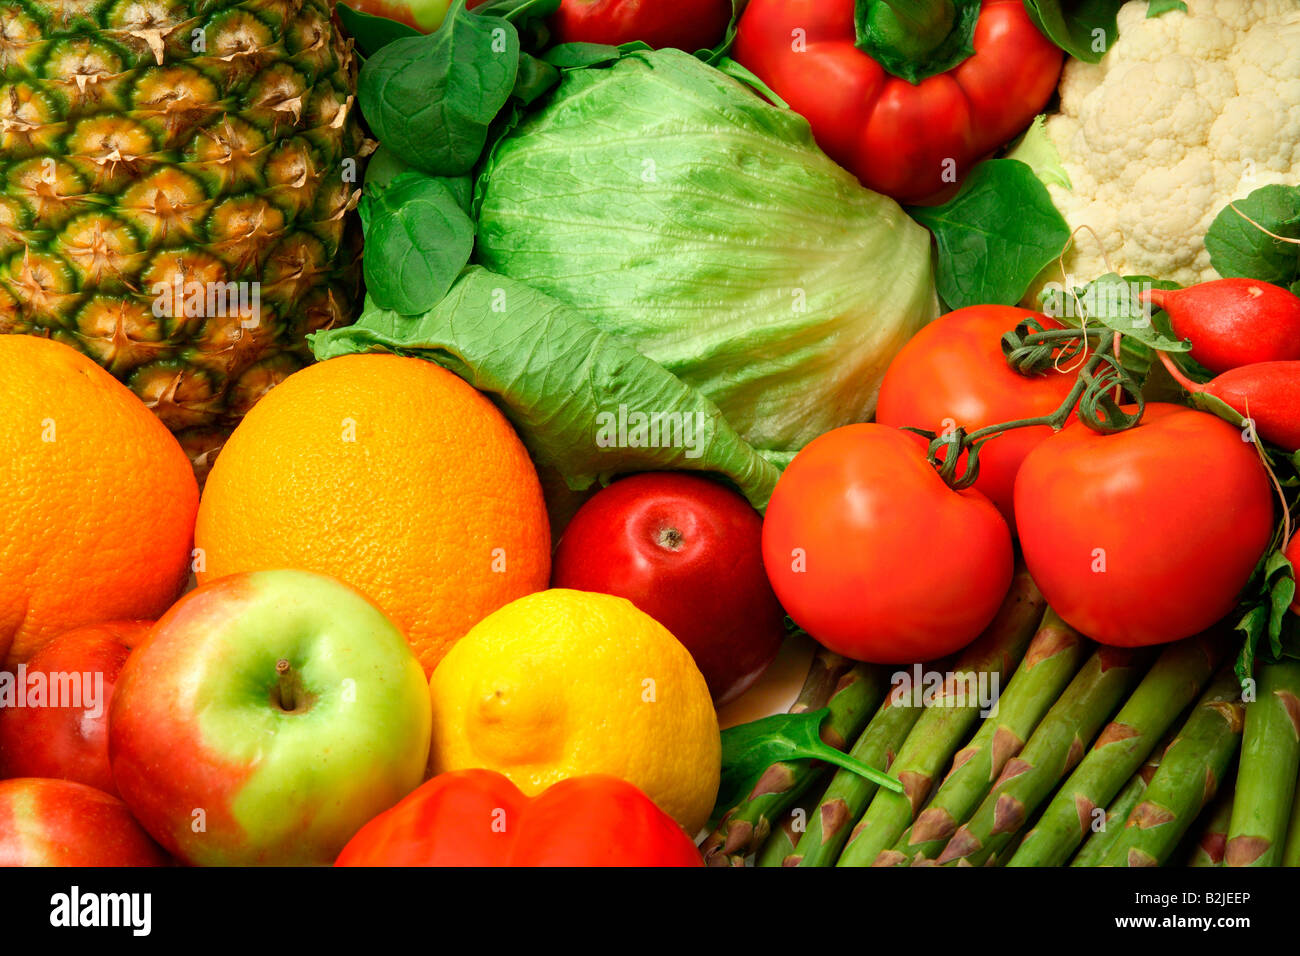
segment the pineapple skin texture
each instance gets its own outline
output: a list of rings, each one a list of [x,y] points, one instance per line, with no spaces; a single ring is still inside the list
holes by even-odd
[[[0,332],[48,336],[81,350],[123,381],[176,433],[202,480],[226,436],[263,393],[312,360],[305,335],[354,321],[361,302],[361,231],[355,209],[369,143],[360,127],[354,93],[357,66],[351,45],[332,22],[333,0],[0,0]]]

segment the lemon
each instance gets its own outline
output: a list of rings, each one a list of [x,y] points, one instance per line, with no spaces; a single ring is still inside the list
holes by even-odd
[[[720,733],[708,688],[689,652],[663,626],[622,597],[553,588],[520,598],[482,619],[452,648],[430,677],[433,712],[432,772],[484,767],[502,773],[530,796],[562,779],[596,773],[613,774],[639,787],[692,836],[705,824],[717,794],[720,770]]]

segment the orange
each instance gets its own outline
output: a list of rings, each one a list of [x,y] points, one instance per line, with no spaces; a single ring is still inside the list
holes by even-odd
[[[83,354],[51,340],[21,335],[0,335],[0,584],[0,667],[15,668],[55,635],[81,626],[121,619],[158,618],[179,595],[188,577],[198,491],[192,468],[176,440],[136,396]]]
[[[452,645],[484,616],[517,598],[546,587],[550,571],[549,527],[538,475],[511,425],[488,399],[452,373],[421,359],[375,354],[338,357],[296,372],[266,395],[241,422],[219,456],[205,486],[196,528],[199,582],[238,572],[293,568],[324,573],[346,581],[372,598],[404,630],[427,675]]]

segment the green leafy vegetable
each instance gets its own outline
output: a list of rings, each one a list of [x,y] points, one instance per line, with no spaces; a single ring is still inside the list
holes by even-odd
[[[1180,11],[1187,14],[1188,9],[1184,0],[1150,0],[1147,12],[1148,19],[1160,16],[1169,12]]]
[[[1300,245],[1271,237],[1264,230],[1291,239],[1300,239],[1300,188],[1281,185],[1269,185],[1255,190],[1248,196],[1224,207],[1215,218],[1206,236],[1205,243],[1212,267],[1223,277],[1245,277],[1288,287],[1300,280]]]
[[[983,161],[974,168],[955,197],[942,206],[909,208],[910,215],[933,232],[939,253],[937,283],[940,296],[951,310],[977,304],[1015,305],[1021,299],[1038,273],[1060,255],[1070,237],[1069,227],[1052,202],[1045,187],[1027,164],[1010,158]]]
[[[722,772],[716,807],[727,808],[741,800],[766,768],[777,762],[802,759],[818,759],[854,772],[886,789],[899,793],[904,792],[901,783],[885,772],[869,766],[823,742],[820,737],[820,727],[830,711],[828,707],[799,714],[779,714],[730,728],[722,732]]]
[[[1069,190],[1073,188],[1072,184],[1057,147],[1046,133],[1044,115],[1040,115],[1035,118],[1030,127],[1011,148],[1005,158],[1018,160],[1030,166],[1037,178],[1046,184],[1054,184]]]
[[[561,300],[585,321],[618,336],[715,402],[741,436],[775,460],[786,460],[809,440],[839,425],[869,419],[885,366],[908,339],[936,313],[928,235],[891,200],[867,190],[816,147],[806,119],[766,103],[741,84],[681,50],[631,52],[605,68],[566,71],[558,88],[491,149],[475,183],[479,223],[476,262]]]
[[[1160,327],[1154,320],[1151,308],[1139,300],[1144,287],[1165,288],[1172,284],[1157,284],[1147,277],[1121,277],[1114,273],[1108,273],[1088,284],[1080,294],[1086,320],[1097,322],[1136,340],[1153,350],[1169,352],[1185,352],[1191,350],[1191,343],[1177,338],[1169,331]]]
[[[740,438],[712,403],[621,339],[600,330],[559,303],[522,284],[475,266],[468,268],[443,299],[423,315],[406,316],[379,307],[372,297],[356,325],[314,334],[311,344],[318,360],[359,352],[385,351],[431,359],[493,398],[514,424],[537,464],[556,468],[571,488],[579,491],[619,473],[679,469],[712,472],[727,478],[759,509],[764,508],[779,475],[776,469]]]
[[[611,63],[630,53],[652,49],[648,45],[640,41],[633,41],[616,46],[579,42],[572,42],[551,47],[541,54],[542,59],[560,69],[574,69],[601,66]]]
[[[490,125],[515,90],[521,51],[518,32],[509,21],[466,12],[464,0],[458,0],[435,34],[393,40],[366,61],[359,78],[359,101],[366,120],[385,146],[404,162],[432,176],[459,176],[471,171],[484,149]]]
[[[339,3],[336,8],[343,27],[355,40],[358,48],[364,57],[372,56],[389,43],[399,39],[421,36],[421,32],[406,24],[384,17],[376,16],[356,10],[344,3]]]
[[[387,187],[369,187],[361,205],[367,252],[362,263],[369,296],[381,307],[408,315],[424,312],[434,307],[446,294],[471,257],[474,241],[474,224],[465,213],[452,183],[415,173],[401,173]]]
[[[523,104],[528,105],[553,87],[559,80],[559,70],[548,62],[526,53],[521,55],[512,96]]]
[[[1024,0],[1024,5],[1031,18],[1047,37],[1073,57],[1091,63],[1099,62],[1118,36],[1117,15],[1125,0]]]
[[[1238,679],[1243,682],[1252,675],[1257,657],[1272,663],[1287,658],[1300,658],[1300,630],[1297,626],[1297,617],[1288,610],[1296,594],[1295,569],[1279,549],[1268,555],[1256,576],[1255,597],[1236,628],[1245,636],[1235,667]]]

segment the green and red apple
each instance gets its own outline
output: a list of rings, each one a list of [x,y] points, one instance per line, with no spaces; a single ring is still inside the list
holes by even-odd
[[[92,787],[71,781],[40,778],[15,778],[0,781],[0,867],[16,866],[103,867],[168,865],[168,857],[132,817],[123,801]]]
[[[400,800],[422,782],[430,742],[431,712],[423,671],[399,628],[359,592],[332,578],[309,572],[284,570],[240,574],[214,581],[186,595],[157,624],[146,641],[131,655],[119,678],[110,713],[110,760],[116,786],[140,824],[177,858],[194,865],[328,865],[362,825]]]
[[[451,0],[343,0],[351,7],[364,13],[396,20],[425,32],[431,32],[441,24],[451,4]]]

